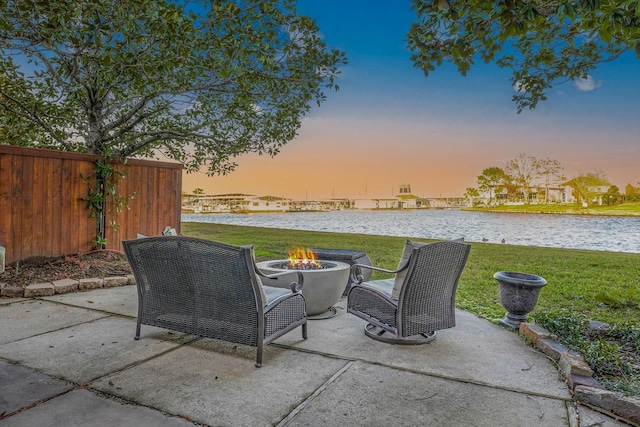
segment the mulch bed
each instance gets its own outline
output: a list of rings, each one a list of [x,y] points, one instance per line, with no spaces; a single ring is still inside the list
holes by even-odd
[[[53,258],[33,257],[5,266],[5,272],[0,275],[0,286],[6,286],[25,287],[31,284],[50,282],[67,278],[71,279],[98,278],[131,274],[131,270],[124,253],[110,250],[99,250],[85,253]]]

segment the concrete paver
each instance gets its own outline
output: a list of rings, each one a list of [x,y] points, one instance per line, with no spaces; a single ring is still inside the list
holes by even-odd
[[[628,427],[629,424],[611,417],[607,415],[589,408],[585,406],[580,405],[578,408],[578,413],[581,427]]]
[[[91,381],[179,346],[195,337],[152,327],[143,328],[140,341],[134,341],[135,320],[118,317],[108,317],[72,326],[0,346],[0,357],[4,358],[47,374],[81,384],[85,384]],[[91,311],[85,310],[88,315],[93,314]],[[39,314],[34,310],[34,316]]]
[[[42,298],[43,300],[59,302],[79,307],[103,311],[133,317],[137,317],[137,292],[135,286],[123,286],[121,287],[95,289],[66,295],[56,295]]]
[[[263,368],[254,368],[255,348],[191,336],[143,325],[141,340],[134,340],[137,296],[134,285],[32,299],[16,299],[0,304],[0,323],[12,326],[0,328],[0,426],[66,426],[70,425],[123,426],[181,426],[197,424],[221,426],[338,426],[564,426],[577,427],[576,414],[586,421],[616,427],[618,422],[580,406],[576,412],[569,390],[548,357],[530,347],[516,334],[459,310],[456,328],[439,332],[435,342],[421,346],[395,346],[368,339],[363,332],[364,322],[344,312],[345,300],[340,300],[335,318],[309,322],[309,340],[302,340],[300,330],[289,333],[265,349]]]
[[[557,427],[568,426],[566,403],[560,400],[510,392],[494,388],[433,377],[366,363],[356,362],[310,404],[283,425],[290,426],[307,426],[311,425],[336,426],[458,426],[490,427],[503,426],[538,427]]]
[[[0,360],[0,414],[4,413],[8,414],[37,403],[37,402],[46,400],[73,389],[74,385],[68,382],[52,378],[50,376],[39,373],[22,366],[13,364]]]
[[[437,332],[436,340],[429,344],[418,346],[404,346],[381,343],[366,337],[363,331],[366,322],[346,313],[344,299],[337,304],[340,314],[331,319],[309,323],[309,335],[314,338],[301,342],[295,342],[295,335],[289,334],[277,341],[288,346],[398,367],[434,375],[515,390],[554,396],[566,399],[570,398],[568,390],[553,364],[516,334],[461,310],[456,311],[457,327]]]
[[[87,311],[80,308],[50,303],[35,299],[28,299],[9,304],[0,305],[0,345],[51,332],[56,330],[107,316],[107,314]]]
[[[176,350],[150,361],[105,378],[91,385],[99,390],[153,407],[161,408],[175,415],[188,416],[191,420],[208,425],[241,426],[268,426],[275,425],[345,365],[347,361],[269,347],[265,353],[265,365],[259,369],[254,368],[256,350],[243,347],[239,352],[234,350],[235,345],[207,339]]]
[[[105,399],[87,390],[78,389],[26,411],[0,421],[2,427],[23,427],[27,426],[50,427],[82,427],[86,426],[99,427],[129,426],[144,427],[178,427],[193,426],[193,424],[184,419],[168,416],[156,410],[135,405],[131,405],[119,402],[113,399]]]
[[[0,298],[0,306],[5,305],[13,304],[13,303],[22,301],[26,301],[28,299],[22,298]]]

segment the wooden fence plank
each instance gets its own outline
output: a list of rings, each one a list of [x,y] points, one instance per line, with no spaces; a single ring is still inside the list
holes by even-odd
[[[18,259],[25,258],[22,245],[23,217],[22,212],[24,208],[23,203],[23,171],[22,156],[12,156],[12,166],[13,174],[11,177],[12,192],[11,190],[12,206],[11,214],[14,220],[13,221],[11,232],[11,237],[8,243],[11,249],[7,248],[6,258],[8,262],[12,255]]]
[[[174,195],[174,200],[172,201],[173,207],[173,211],[171,217],[176,219],[175,224],[176,229],[179,236],[181,233],[181,226],[182,192],[182,170],[173,169],[173,179],[174,185],[173,189]]]
[[[31,234],[32,238],[30,251],[32,255],[39,256],[47,256],[48,237],[45,242],[44,228],[47,227],[45,221],[45,213],[43,208],[44,198],[46,195],[47,187],[43,173],[45,159],[41,157],[32,157],[32,183],[31,187],[24,190],[30,192],[30,197],[32,204]]]
[[[0,246],[8,247],[11,236],[11,232],[13,225],[11,187],[12,165],[12,156],[0,156]]]
[[[88,207],[88,202],[82,199],[88,195],[90,185],[93,185],[92,175],[95,167],[94,163],[84,162],[74,162],[75,170],[72,176],[72,186],[75,196],[72,201],[73,207],[73,214],[79,226],[78,229],[76,244],[79,252],[85,252],[90,250],[95,244],[91,242],[96,239],[96,218],[91,217],[91,211]],[[84,183],[83,176],[88,179],[88,183]]]
[[[135,230],[139,227],[140,213],[139,190],[136,195],[136,188],[135,183],[140,183],[139,174],[140,168],[133,168],[127,165],[124,169],[127,177],[124,180],[124,186],[123,193],[129,198],[127,202],[126,228],[119,236],[118,243],[121,250],[123,249],[121,243],[122,240],[126,239],[126,236],[136,235],[141,230]]]
[[[51,177],[50,184],[51,188],[47,189],[50,198],[46,204],[48,210],[49,208],[50,226],[50,251],[48,256],[55,256],[62,253],[62,224],[63,220],[62,207],[62,189],[63,185],[62,172],[63,159],[55,158],[50,158],[46,169],[50,171]]]
[[[88,188],[79,174],[92,175],[97,157],[92,155],[0,145],[0,212],[0,244],[7,249],[6,258],[7,264],[36,255],[58,256],[83,252],[91,249],[95,233],[95,219],[90,217],[87,202],[81,199],[87,195]],[[115,219],[120,228],[111,232],[107,231],[107,248],[122,250],[121,240],[135,238],[137,233],[157,236],[167,224],[179,230],[182,175],[181,164],[130,159],[124,167],[129,177],[123,180],[120,194],[129,195],[135,192],[135,198],[129,201],[130,209],[123,209],[119,215],[107,219]]]
[[[71,205],[72,193],[72,189],[70,185],[72,173],[72,165],[73,161],[69,159],[63,159],[61,171],[61,186],[65,186],[68,191],[62,191],[60,198],[60,214],[61,220],[60,227],[60,251],[59,255],[64,255],[72,253],[75,246],[72,242],[77,231],[76,226],[73,222]]]
[[[33,252],[33,232],[34,210],[33,196],[34,176],[34,162],[35,158],[23,156],[22,160],[23,168],[23,177],[22,186],[23,198],[22,213],[23,217],[22,226],[22,252],[31,256],[37,256],[39,255],[37,251]]]

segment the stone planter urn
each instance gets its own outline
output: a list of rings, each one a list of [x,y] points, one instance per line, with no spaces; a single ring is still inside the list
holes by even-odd
[[[526,322],[526,316],[534,309],[539,297],[540,289],[547,284],[546,280],[540,276],[524,273],[516,272],[500,271],[495,273],[493,277],[499,284],[501,303],[507,311],[504,318],[498,321],[500,325],[511,329],[519,329],[520,323]]]

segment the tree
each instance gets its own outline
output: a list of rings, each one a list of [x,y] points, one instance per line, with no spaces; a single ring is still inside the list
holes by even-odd
[[[635,187],[629,183],[626,185],[625,190],[625,200],[628,202],[636,202],[640,201],[640,182],[638,182],[639,187]]]
[[[539,175],[544,178],[545,198],[545,204],[549,204],[549,187],[551,183],[564,181],[566,178],[562,173],[562,167],[559,161],[548,158],[536,159],[534,165]]]
[[[478,186],[479,190],[489,193],[489,203],[491,206],[494,196],[502,191],[505,181],[505,174],[504,170],[498,167],[490,167],[483,170],[481,175],[477,177]]]
[[[621,203],[622,199],[622,195],[620,194],[619,187],[612,185],[603,196],[603,203],[606,205],[613,205]]]
[[[605,186],[611,186],[611,184],[607,181],[605,176],[600,172],[591,172],[586,174],[582,173],[576,177],[563,184],[570,187],[573,189],[573,194],[578,203],[593,203],[594,199],[603,193],[600,189]]]
[[[3,137],[0,142],[98,154],[108,161],[132,156],[151,157],[161,155],[182,162],[187,172],[205,169],[210,174],[231,172],[235,167],[234,158],[248,152],[276,155],[281,147],[296,136],[302,116],[309,111],[313,102],[319,105],[326,100],[324,89],[337,89],[338,66],[347,62],[343,52],[327,49],[313,20],[297,14],[294,0],[149,1],[145,0],[80,1],[68,0],[7,0],[0,15],[0,124],[18,131],[26,126],[38,134],[34,139]],[[98,167],[96,184],[99,192],[105,178]]]
[[[464,197],[469,199],[470,201],[471,206],[474,206],[474,199],[480,196],[478,189],[472,187],[468,187],[464,193]]]
[[[485,63],[496,61],[497,66],[512,69],[511,84],[518,92],[513,97],[519,113],[526,108],[533,109],[541,101],[546,100],[546,90],[559,82],[586,78],[599,63],[615,59],[624,52],[634,48],[640,58],[640,16],[637,0],[535,0],[524,2],[512,0],[487,1],[483,0],[413,0],[419,21],[413,24],[408,35],[408,46],[412,52],[412,62],[427,75],[444,61],[453,62],[464,77],[479,56]]]
[[[516,189],[520,190],[527,205],[530,202],[529,197],[532,182],[537,176],[537,161],[534,157],[521,154],[517,157],[509,161],[505,169],[505,174],[512,179],[509,180],[515,185]]]

